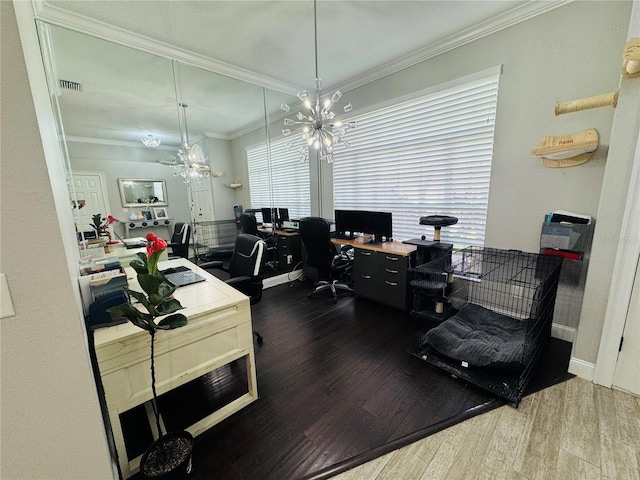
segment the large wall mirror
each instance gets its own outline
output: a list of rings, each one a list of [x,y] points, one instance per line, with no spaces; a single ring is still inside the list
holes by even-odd
[[[246,161],[246,149],[267,141],[265,114],[273,120],[282,115],[279,105],[295,103],[295,95],[268,90],[269,102],[265,103],[266,93],[262,87],[55,25],[37,22],[53,105],[60,122],[60,133],[69,181],[70,200],[84,200],[85,208],[73,210],[78,231],[87,229],[92,215],[98,213],[126,220],[139,206],[138,199],[150,196],[134,196],[117,179],[153,179],[164,183],[163,201],[158,194],[159,205],[167,205],[167,214],[177,221],[190,222],[224,221],[234,219],[234,205],[251,206]],[[192,203],[182,178],[176,174],[177,150],[181,148],[180,103],[184,104],[189,143],[200,145],[212,170],[221,174],[193,186]],[[161,141],[157,148],[148,148],[140,140],[149,134]],[[224,186],[240,180],[246,187],[235,190]],[[123,224],[115,224],[111,227],[124,234]]]
[[[165,180],[161,179],[118,179],[118,183],[120,194],[122,207],[132,207],[136,208],[143,204],[152,204],[155,206],[168,206],[168,200]]]

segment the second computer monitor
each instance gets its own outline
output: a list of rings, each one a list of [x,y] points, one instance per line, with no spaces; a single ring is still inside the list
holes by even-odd
[[[388,212],[349,210],[334,210],[335,229],[338,235],[352,238],[356,232],[373,235],[376,242],[382,241],[382,238],[389,241],[392,237],[392,214]]]
[[[278,213],[279,221],[281,222],[288,221],[290,220],[289,215],[288,208],[278,208]]]
[[[262,223],[267,224],[274,225],[278,223],[278,210],[275,208],[265,207],[261,208],[262,218]]]

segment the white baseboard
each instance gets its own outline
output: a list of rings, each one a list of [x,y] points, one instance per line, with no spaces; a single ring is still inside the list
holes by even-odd
[[[552,326],[551,336],[558,339],[570,342],[570,343],[574,343],[575,338],[576,334],[576,329],[573,327],[569,327],[562,325],[557,324],[553,323]]]
[[[302,270],[295,270],[290,272],[267,278],[265,278],[263,284],[263,288],[269,288],[278,285],[291,282],[297,280],[302,273]]]
[[[569,364],[568,372],[586,380],[592,381],[594,377],[595,368],[595,364],[573,357],[571,357]]]

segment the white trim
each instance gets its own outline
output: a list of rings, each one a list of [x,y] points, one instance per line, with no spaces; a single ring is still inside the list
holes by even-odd
[[[577,376],[584,379],[591,381],[594,377],[595,364],[579,359],[575,357],[571,357],[569,364],[568,372]]]
[[[599,348],[594,377],[594,383],[608,387],[612,385],[618,357],[620,339],[623,333],[639,258],[640,254],[640,205],[640,135],[636,147],[628,193],[627,202],[622,221],[622,227],[620,233],[620,243],[616,256],[603,325],[604,325]]]
[[[100,21],[78,14],[66,11],[43,0],[32,0],[35,10],[35,17],[40,20],[100,38],[125,46],[135,48],[162,57],[176,60],[185,64],[193,66],[282,92],[294,95],[298,92],[300,88],[211,58],[188,51]]]
[[[552,330],[551,334],[553,338],[555,338],[572,343],[574,343],[576,335],[576,328],[553,323],[552,326]]]
[[[326,87],[326,90],[334,90],[338,88],[344,93],[414,65],[485,37],[517,24],[571,3],[576,0],[557,0],[548,2],[530,1],[487,21],[473,26],[449,36],[424,48],[415,51],[377,68],[346,81],[337,86]]]
[[[287,283],[293,282],[302,275],[302,270],[294,270],[294,271],[271,277],[265,279],[263,283],[263,288],[268,288]]]
[[[44,0],[32,0],[37,18],[58,25],[167,58],[174,59],[190,65],[292,95],[296,95],[302,88],[201,55],[196,54],[84,16],[66,11]],[[498,15],[490,20],[475,25],[402,57],[343,82],[338,86],[325,86],[326,91],[338,88],[344,92],[351,90],[419,63],[517,24],[571,3],[576,0],[554,0],[552,1],[531,1]]]

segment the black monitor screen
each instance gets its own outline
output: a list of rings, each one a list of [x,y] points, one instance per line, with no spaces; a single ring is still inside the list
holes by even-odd
[[[267,224],[271,224],[278,223],[278,213],[277,209],[273,209],[266,207],[262,208],[261,207],[262,218],[262,222]]]
[[[353,210],[334,210],[335,230],[342,235],[348,232],[353,236],[354,232],[363,232],[362,213],[364,212]]]
[[[363,212],[363,233],[374,235],[376,241],[381,241],[383,236],[387,240],[392,239],[392,214],[388,212]]]
[[[280,222],[287,221],[289,221],[289,215],[288,208],[278,208],[278,215]]]

